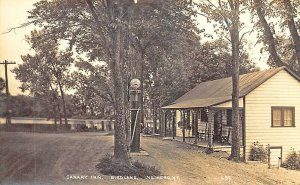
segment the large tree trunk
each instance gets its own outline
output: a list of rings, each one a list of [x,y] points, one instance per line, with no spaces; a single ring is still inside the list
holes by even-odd
[[[263,29],[263,30],[265,41],[268,46],[268,50],[272,59],[278,67],[279,66],[286,66],[286,65],[279,56],[277,52],[275,41],[273,34],[269,25],[265,18],[264,12],[263,12],[261,0],[254,0],[254,6],[257,14],[259,18],[260,23]]]
[[[240,134],[239,129],[240,131],[239,116],[239,0],[235,0],[232,4],[234,6],[231,6],[232,11],[233,15],[232,22],[232,28],[230,31],[231,40],[232,48],[232,101],[232,142],[231,159],[235,160],[236,161],[240,160]]]
[[[62,124],[62,118],[60,105],[58,97],[55,95],[53,95],[55,101],[55,105],[57,108],[58,113],[59,117],[59,122],[61,126]]]
[[[125,133],[125,115],[126,113],[125,108],[124,95],[122,85],[123,80],[122,79],[121,68],[120,70],[121,62],[121,49],[123,49],[121,36],[122,27],[120,22],[118,22],[117,27],[113,34],[113,49],[114,49],[113,53],[114,57],[110,63],[111,75],[112,80],[113,78],[114,86],[114,100],[115,100],[114,104],[116,116],[115,119],[115,133],[114,142],[115,140],[114,147],[114,157],[118,159],[120,159],[124,162],[128,162],[129,160],[127,150],[126,138]],[[118,19],[121,20],[121,17],[123,13],[123,9],[121,6],[117,6],[117,11],[116,11]]]
[[[254,7],[258,16],[259,20],[260,23],[263,29],[263,31],[265,42],[268,46],[268,50],[272,60],[276,65],[277,66],[285,66],[289,67],[289,65],[282,60],[277,51],[275,39],[272,32],[270,27],[265,17],[265,14],[263,9],[263,5],[261,0],[254,0]],[[282,0],[283,4],[282,4],[287,13],[285,16],[286,21],[293,41],[296,55],[296,57],[298,64],[298,69],[291,69],[294,71],[299,74],[300,74],[300,38],[294,20],[293,8],[290,2],[290,0]]]
[[[287,13],[286,19],[289,29],[294,45],[295,50],[296,54],[296,56],[298,63],[298,67],[297,72],[298,70],[298,74],[300,74],[300,37],[298,32],[296,26],[294,19],[294,11],[292,6],[290,0],[282,0],[283,4],[284,2],[284,7]]]
[[[145,127],[145,123],[144,122],[145,118],[144,113],[144,84],[143,86],[144,82],[144,75],[145,59],[145,51],[143,51],[145,50],[141,51],[141,68],[139,80],[140,80],[141,84],[140,91],[141,89],[140,102],[140,116],[141,124],[143,125],[143,129]]]
[[[107,10],[110,21],[118,20],[116,24],[115,30],[111,32],[112,42],[112,53],[110,53],[111,59],[109,63],[109,67],[111,72],[110,74],[113,82],[113,91],[114,101],[113,103],[115,111],[115,122],[114,129],[115,127],[114,148],[114,155],[115,159],[118,159],[125,163],[130,163],[128,155],[127,148],[125,129],[125,125],[126,113],[125,109],[124,94],[122,86],[123,78],[121,71],[121,51],[123,48],[122,41],[121,36],[122,38],[121,30],[122,32],[122,27],[121,23],[123,12],[123,7],[119,4],[115,4],[108,0],[107,3]],[[98,27],[101,31],[101,24],[98,16],[96,12],[95,13],[95,8],[91,0],[86,0],[87,3],[90,9]],[[105,34],[101,33],[105,43],[106,47],[110,49],[110,45],[106,41]]]
[[[55,74],[56,81],[61,95],[63,107],[63,111],[65,123],[66,126],[68,123],[67,117],[66,110],[65,98],[62,84],[61,83],[61,79],[58,74],[57,70],[54,64],[51,61],[50,65],[51,63],[53,73]],[[53,89],[52,86],[51,89]]]

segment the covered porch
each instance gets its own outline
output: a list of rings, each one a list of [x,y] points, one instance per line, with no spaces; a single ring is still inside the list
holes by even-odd
[[[209,149],[208,142],[206,141],[198,141],[195,145],[194,138],[195,137],[187,137],[184,143],[203,149],[207,152],[221,152],[219,151],[225,152],[229,154],[231,153],[231,147],[233,147],[229,144],[225,144],[216,142],[214,142],[212,147],[210,151]],[[173,140],[173,137],[168,137],[164,138],[164,139],[176,141],[181,142],[183,141],[182,137],[176,136]],[[241,155],[243,155],[243,146],[241,145],[240,147],[241,151]]]
[[[180,107],[180,105],[172,105],[165,107],[163,112],[164,116],[163,126],[163,133],[165,137],[171,139],[180,141],[200,147],[205,148],[207,152],[224,151],[230,153],[232,144],[232,115],[231,102],[218,105],[206,107],[187,107],[189,106]],[[245,110],[242,101],[240,105],[239,118],[239,137],[241,149],[241,155],[245,156],[244,150],[245,136]]]

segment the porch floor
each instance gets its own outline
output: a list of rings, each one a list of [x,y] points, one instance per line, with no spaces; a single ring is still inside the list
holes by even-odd
[[[228,144],[225,143],[213,142],[213,146],[212,147],[213,151],[218,152],[216,151],[221,151],[225,152],[230,153],[231,149],[232,146]],[[197,146],[204,149],[208,149],[208,141],[202,140],[203,141],[199,140],[198,139],[197,144],[194,144],[195,138],[193,137],[186,137],[185,139],[185,143],[192,145]],[[179,141],[179,142],[183,142],[183,137],[175,137],[175,139],[174,139],[171,137],[164,137],[163,139]],[[243,147],[243,146],[240,146],[242,151]]]

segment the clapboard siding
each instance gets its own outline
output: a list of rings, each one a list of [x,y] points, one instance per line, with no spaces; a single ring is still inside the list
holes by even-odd
[[[275,75],[246,96],[246,159],[248,159],[250,148],[253,142],[258,141],[262,144],[266,146],[268,143],[272,146],[282,146],[283,152],[283,159],[284,161],[287,155],[290,151],[291,147],[295,149],[296,151],[300,151],[300,83],[285,70],[282,70]],[[295,127],[281,127],[271,128],[271,106],[288,106],[295,107]]]

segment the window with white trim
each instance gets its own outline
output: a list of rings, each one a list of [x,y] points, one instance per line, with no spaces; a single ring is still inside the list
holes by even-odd
[[[295,125],[295,108],[293,107],[271,107],[272,115],[272,127],[294,127]]]

